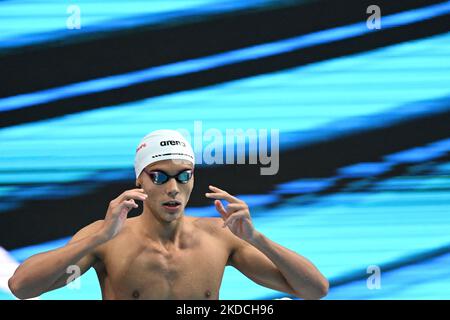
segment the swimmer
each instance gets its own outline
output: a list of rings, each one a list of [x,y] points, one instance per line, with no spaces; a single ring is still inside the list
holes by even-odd
[[[320,299],[327,294],[329,285],[327,280],[315,266],[304,257],[272,241],[256,229],[252,223],[249,207],[245,202],[220,188],[211,185],[205,196],[213,201],[219,215],[215,218],[193,217],[183,214],[194,186],[194,153],[191,146],[179,132],[170,130],[157,130],[145,136],[136,151],[135,160],[136,188],[124,192],[110,202],[104,219],[94,222],[78,231],[66,245],[57,249],[31,256],[18,267],[8,283],[13,294],[20,299],[29,299],[64,286],[73,278],[73,274],[66,272],[69,267],[76,265],[82,274],[91,268],[95,269],[98,277],[103,299],[219,299],[219,292],[225,267],[232,266],[258,284],[302,299]],[[138,207],[137,201],[143,201],[143,212],[137,217],[127,218],[129,211]]]

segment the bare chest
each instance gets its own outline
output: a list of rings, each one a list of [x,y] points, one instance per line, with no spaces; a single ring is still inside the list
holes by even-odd
[[[105,270],[102,287],[105,298],[126,299],[218,299],[220,285],[228,258],[228,251],[214,243],[207,243],[206,241],[189,248],[166,250],[152,246],[135,246],[123,247],[120,252],[111,253],[104,262]]]

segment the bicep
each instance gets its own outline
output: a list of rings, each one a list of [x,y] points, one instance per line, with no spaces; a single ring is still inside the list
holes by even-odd
[[[83,274],[87,271],[94,266],[97,261],[97,257],[94,251],[82,257],[76,264],[67,268],[66,273],[61,276],[48,290],[52,290],[60,288],[66,285],[71,281],[75,280],[75,279]],[[68,245],[89,236],[99,228],[101,223],[98,221],[82,229],[75,234],[68,243]]]
[[[268,288],[283,292],[290,294],[294,294],[292,289],[274,263],[260,251],[251,245],[241,240],[242,241],[232,254],[229,264],[237,269],[250,279],[259,284]]]
[[[74,265],[76,267],[71,267],[67,268],[66,273],[61,276],[48,290],[48,291],[57,289],[63,287],[83,274],[92,267],[95,263],[96,259],[91,255],[87,255],[81,259]]]

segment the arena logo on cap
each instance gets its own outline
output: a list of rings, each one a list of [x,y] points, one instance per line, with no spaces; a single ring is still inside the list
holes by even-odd
[[[193,131],[182,128],[178,130],[193,147],[196,164],[260,164],[264,166],[260,168],[260,175],[276,175],[279,169],[279,129],[263,129],[247,128],[246,130],[239,128],[228,128],[223,132],[217,128],[209,128],[203,132],[203,121],[194,121],[194,127]],[[193,139],[191,139],[191,132],[193,132]]]
[[[165,141],[161,141],[160,144],[161,146],[176,145],[180,145],[184,147],[186,147],[185,143],[181,141],[169,140]]]

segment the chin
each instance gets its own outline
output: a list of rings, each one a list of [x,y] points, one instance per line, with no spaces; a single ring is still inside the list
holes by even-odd
[[[182,216],[182,210],[179,211],[174,213],[163,212],[160,216],[163,221],[168,223],[174,221],[178,219]]]

